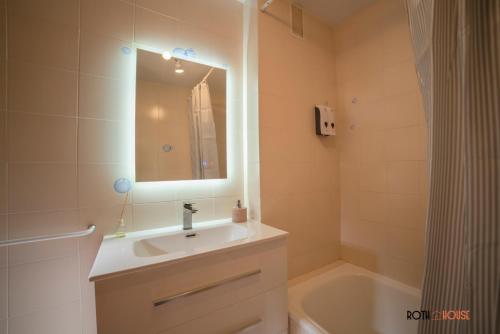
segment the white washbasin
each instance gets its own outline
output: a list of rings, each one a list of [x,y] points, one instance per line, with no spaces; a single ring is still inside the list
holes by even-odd
[[[158,256],[175,253],[184,253],[203,250],[221,246],[225,244],[243,239],[248,237],[248,231],[247,227],[234,224],[226,224],[207,228],[184,231],[166,235],[136,240],[133,247],[135,256],[142,257],[149,257]]]

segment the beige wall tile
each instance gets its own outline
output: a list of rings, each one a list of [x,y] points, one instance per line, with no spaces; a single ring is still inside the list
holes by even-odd
[[[133,115],[135,108],[132,101],[135,94],[135,89],[129,80],[121,79],[116,79],[97,76],[81,74],[79,84],[79,117],[94,118],[108,120],[125,120]]]
[[[426,135],[425,128],[421,126],[417,126],[413,127],[408,127],[388,130],[385,134],[385,161],[420,160],[425,160],[425,155]]]
[[[34,162],[38,161],[57,162],[76,162],[76,142],[77,138],[76,129],[76,119],[72,118],[40,115],[11,112],[9,115],[9,160],[15,162]]]
[[[2,51],[1,30],[0,32],[0,109],[6,109],[7,107],[7,98],[6,100],[7,92],[7,85],[6,56],[6,51]]]
[[[77,301],[55,307],[35,312],[35,313],[23,316],[13,317],[9,319],[9,333],[19,334],[26,333],[52,334],[57,333],[77,334],[81,332],[80,303]]]
[[[238,197],[221,197],[219,198],[214,198],[214,219],[232,218],[232,209],[237,206],[236,205],[238,199],[242,200]],[[248,208],[247,210],[247,215],[248,213]]]
[[[389,162],[386,166],[386,170],[388,186],[388,190],[390,193],[409,194],[422,194],[422,174],[425,169],[425,163],[417,161],[399,161],[397,162]]]
[[[9,215],[9,225],[8,223],[9,238],[21,238],[41,235],[62,233],[75,231],[84,227],[78,222],[78,210],[74,209],[72,210],[51,211],[45,212],[19,213]]]
[[[134,9],[132,4],[117,0],[82,0],[80,13],[81,17],[81,28],[88,31],[113,37],[127,41],[132,41],[133,37],[133,21]]]
[[[50,22],[74,26],[78,26],[79,4],[78,0],[48,0],[44,1],[32,0],[6,0],[9,17],[16,16],[23,16],[29,19],[34,18],[42,19]]]
[[[0,319],[7,319],[8,315],[8,272],[6,268],[1,268],[0,271]],[[6,331],[3,333],[7,333]]]
[[[9,266],[13,266],[57,258],[68,256],[77,256],[77,240],[73,239],[62,239],[64,240],[51,241],[12,246],[9,250]]]
[[[398,1],[376,1],[362,9],[336,26],[334,36],[336,57],[337,107],[340,111],[339,142],[340,153],[342,258],[415,286],[419,285],[422,269],[421,262],[415,266],[409,258],[423,259],[423,239],[422,234],[425,229],[426,175],[426,141],[425,120],[413,60],[411,44],[405,11]]]
[[[0,162],[0,214],[4,214],[7,213],[8,188],[7,183],[8,185],[7,179],[8,181],[8,175],[7,171],[8,171],[6,162]]]
[[[17,60],[29,62],[47,66],[70,70],[76,70],[78,66],[78,27],[74,26],[60,24],[31,17],[11,16],[8,22],[8,52],[9,60]]]
[[[54,306],[67,302],[77,301],[79,297],[78,257],[65,257],[63,258],[10,267],[9,270],[9,315],[13,317],[29,314],[37,310]]]
[[[242,17],[242,4],[236,1],[230,2],[222,0],[214,0],[209,3],[203,0],[195,0],[188,2],[173,0],[138,0],[136,5],[156,11],[164,15],[187,22],[191,24],[195,24],[201,27],[221,35],[232,36],[240,36],[242,32],[242,27],[241,23]],[[213,17],[222,17],[214,23]]]
[[[374,222],[379,222],[381,223],[386,222],[388,209],[387,206],[387,197],[385,193],[367,192],[359,192],[360,198],[360,217],[364,220]]]
[[[402,227],[411,228],[421,230],[425,228],[426,214],[426,197],[422,195],[387,194],[388,206],[388,213],[387,222],[390,224]]]
[[[386,128],[390,129],[420,125],[420,126],[424,125],[424,115],[421,102],[421,95],[417,92],[409,92],[393,96],[389,99],[384,100],[384,105],[387,115],[385,125]]]
[[[409,92],[414,92],[419,90],[418,85],[416,73],[414,64],[412,60],[408,60],[403,62],[394,64],[389,67],[386,67],[382,73],[382,86],[384,91],[384,95],[388,97],[398,94]]]
[[[54,114],[68,116],[76,116],[77,87],[77,72],[60,69],[56,69],[20,61],[9,61],[8,66],[9,75],[8,80],[9,93],[8,100],[8,108],[12,111],[20,111],[45,114]]]
[[[9,173],[8,177],[9,183],[8,197],[9,205],[9,212],[15,212],[39,210],[56,210],[77,208],[76,173],[76,164],[59,163],[55,164],[49,163],[32,164],[28,163],[16,163],[14,164],[9,164]]]
[[[94,286],[88,283],[87,275],[103,234],[114,233],[123,202],[123,195],[116,194],[111,186],[117,177],[131,177],[129,144],[134,91],[133,83],[135,54],[132,45],[134,33],[136,45],[163,50],[180,46],[196,48],[201,60],[230,65],[230,79],[232,128],[238,129],[242,123],[242,78],[242,4],[236,1],[200,1],[193,12],[192,6],[174,0],[175,15],[169,16],[143,8],[148,1],[138,1],[138,8],[134,9],[134,1],[54,0],[8,0],[8,28],[0,27],[0,127],[0,137],[6,137],[0,141],[0,225],[8,220],[9,238],[76,231],[93,222],[98,226],[96,234],[78,241],[78,250],[74,241],[59,241],[13,247],[9,252],[10,269],[4,271],[9,283],[9,331],[16,333],[96,333]],[[161,185],[157,188],[136,184],[125,209],[126,229],[130,231],[165,225],[165,217],[177,217],[181,201],[195,198],[201,210],[194,220],[202,220],[229,216],[234,200],[243,197],[243,174],[240,167],[243,158],[240,152],[241,135],[237,130],[232,146],[234,160],[229,181],[197,182]],[[7,252],[0,248],[0,269],[7,266]],[[6,294],[7,280],[2,280],[3,271],[0,275],[0,299]],[[8,325],[0,303],[0,331]],[[170,213],[152,206],[161,206],[163,201],[170,201]],[[6,49],[9,49],[8,82],[6,82]],[[11,112],[24,112],[5,118],[7,106]],[[7,157],[7,138],[13,148]],[[168,9],[168,0],[156,3]],[[145,206],[133,205],[133,198]],[[38,163],[13,163],[19,161],[34,161]],[[167,224],[180,224],[175,218]],[[0,226],[0,239],[4,237]],[[62,316],[62,321],[53,320]]]
[[[119,121],[114,121],[87,119],[79,119],[78,134],[79,139],[78,146],[78,159],[79,163],[128,163],[130,160],[130,147],[134,144],[131,142],[130,129],[127,123]]]
[[[424,230],[412,230],[396,227],[391,227],[388,231],[389,240],[388,243],[388,249],[392,257],[400,259],[412,263],[423,264],[424,256]]]
[[[82,30],[80,38],[80,71],[83,73],[119,79],[130,79],[133,74],[133,62],[134,58],[131,49],[131,44],[122,40],[95,34]]]
[[[385,164],[380,162],[373,163],[360,163],[360,172],[359,176],[360,188],[361,191],[376,192],[383,192],[387,191],[387,184],[386,171]]]
[[[162,202],[164,203],[142,204],[134,205],[134,209],[133,212],[135,225],[141,227],[138,229],[150,229],[168,226],[179,225],[182,221],[182,216],[178,218],[178,211],[174,202]]]
[[[166,50],[172,51],[177,45],[178,22],[171,18],[159,14],[146,9],[136,8],[134,30],[135,28],[135,42],[146,48],[155,50],[159,52]]]
[[[133,209],[131,204],[129,204],[123,209],[123,203],[106,207],[97,208],[95,207],[83,208],[79,210],[79,222],[80,226],[87,226],[91,224],[96,225],[96,232],[92,236],[80,240],[79,245],[80,257],[83,251],[90,254],[95,253],[94,256],[95,256],[101,241],[102,236],[113,234],[117,231],[120,221],[119,221],[122,210],[123,210],[123,217],[125,224],[125,231],[141,230],[140,224],[136,227],[134,224]]]
[[[113,184],[117,178],[130,178],[128,166],[120,164],[78,164],[78,198],[80,208],[103,208],[110,207],[122,204],[124,200],[124,194],[116,193],[113,188]]]
[[[7,129],[6,124],[7,112],[4,110],[0,110],[0,162],[7,161]]]
[[[262,222],[289,231],[289,278],[319,267],[337,259],[339,255],[340,228],[339,223],[340,213],[339,178],[338,155],[348,151],[351,146],[360,147],[358,137],[338,144],[336,138],[318,138],[314,132],[314,105],[320,103],[334,104],[335,92],[335,67],[332,49],[332,30],[306,14],[304,21],[306,34],[303,40],[292,36],[286,26],[267,15],[259,15],[259,70],[260,158],[260,167]],[[287,1],[276,1],[273,5],[273,15],[287,21],[289,8]]]

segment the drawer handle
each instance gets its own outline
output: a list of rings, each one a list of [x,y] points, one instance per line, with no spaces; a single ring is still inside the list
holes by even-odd
[[[156,307],[172,301],[177,299],[194,295],[226,284],[245,278],[257,275],[261,273],[261,269],[251,271],[247,272],[212,283],[190,290],[182,292],[162,298],[153,301],[153,306]]]
[[[235,334],[244,333],[245,331],[250,329],[258,325],[262,322],[262,319],[260,318],[257,319],[241,327],[234,331],[230,332],[230,334]]]

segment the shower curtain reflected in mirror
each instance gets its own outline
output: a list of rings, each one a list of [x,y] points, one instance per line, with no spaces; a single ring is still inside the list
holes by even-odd
[[[216,132],[214,117],[209,87],[205,79],[194,87],[191,94],[191,109],[189,113],[190,129],[190,135],[192,174],[194,179],[215,179],[220,178]]]
[[[406,4],[414,48],[416,65],[426,112],[429,137],[429,154],[430,188],[427,222],[426,263],[422,295],[422,309],[431,311],[433,315],[444,315],[443,311],[468,311],[469,320],[440,319],[419,322],[419,334],[454,334],[459,333],[500,334],[500,0],[405,0]]]

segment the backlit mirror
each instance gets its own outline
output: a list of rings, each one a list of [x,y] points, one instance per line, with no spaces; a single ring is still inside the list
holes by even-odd
[[[135,147],[136,182],[208,179],[222,179],[227,177],[226,140],[226,70],[172,57],[167,54],[160,54],[138,49],[137,54],[136,79]]]

